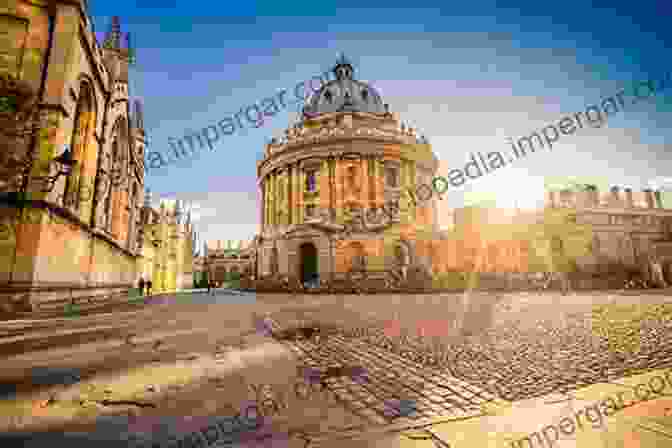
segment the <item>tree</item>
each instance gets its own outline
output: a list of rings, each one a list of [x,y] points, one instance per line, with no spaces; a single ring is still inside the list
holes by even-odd
[[[7,74],[0,74],[0,191],[5,192],[18,190],[25,176],[32,167],[35,156],[32,152],[34,147],[34,140],[41,128],[41,124],[38,100],[32,88],[27,82],[19,80]]]
[[[546,208],[540,216],[537,222],[531,226],[529,235],[534,253],[532,254],[533,262],[539,264],[546,272],[561,273],[569,273],[577,270],[577,259],[590,254],[593,237],[592,227],[587,224],[582,224],[577,221],[576,210],[567,208]]]

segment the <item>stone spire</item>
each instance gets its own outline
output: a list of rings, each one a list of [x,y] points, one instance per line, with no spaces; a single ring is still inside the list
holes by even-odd
[[[104,41],[103,47],[109,49],[121,49],[121,30],[119,18],[118,16],[114,16],[111,23],[110,30],[106,33]]]

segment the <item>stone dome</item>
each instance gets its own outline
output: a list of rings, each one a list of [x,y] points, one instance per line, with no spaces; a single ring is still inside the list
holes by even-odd
[[[309,117],[327,113],[340,112],[354,112],[387,113],[381,97],[375,89],[364,82],[353,79],[354,70],[349,61],[342,55],[333,69],[336,79],[322,86],[319,91],[310,96],[304,107],[303,112],[305,116]]]

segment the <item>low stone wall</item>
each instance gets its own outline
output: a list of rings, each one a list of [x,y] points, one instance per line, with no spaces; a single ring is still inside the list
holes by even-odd
[[[96,286],[66,285],[42,285],[38,287],[29,285],[13,285],[0,287],[0,309],[5,312],[26,312],[44,310],[62,309],[68,304],[82,304],[93,305],[108,302],[112,300],[122,300],[128,298],[128,292],[132,285],[100,285]]]

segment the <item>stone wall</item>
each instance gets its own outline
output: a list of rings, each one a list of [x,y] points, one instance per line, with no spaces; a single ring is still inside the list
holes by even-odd
[[[24,310],[39,307],[59,306],[74,299],[107,297],[122,293],[134,285],[137,257],[122,248],[109,237],[94,231],[65,216],[52,213],[51,218],[46,208],[30,210],[30,221],[24,221],[16,226],[16,210],[4,208],[4,225],[12,229],[11,238],[0,241],[0,265],[4,268],[0,273],[0,301],[4,302],[4,308],[18,306]]]

